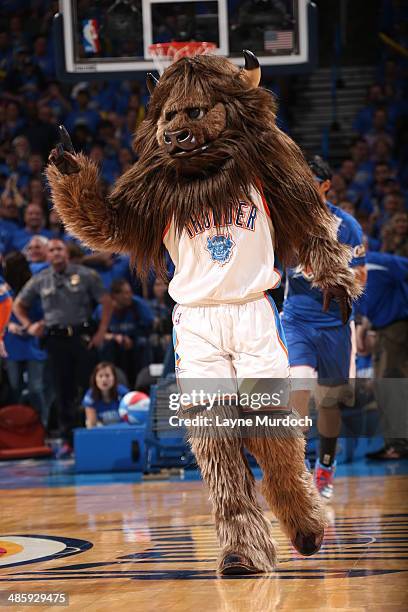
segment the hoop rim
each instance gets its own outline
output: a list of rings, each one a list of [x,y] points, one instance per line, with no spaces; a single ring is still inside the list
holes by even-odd
[[[178,41],[170,41],[172,42],[155,43],[148,46],[148,50],[152,57],[161,57],[165,58],[169,57],[183,49],[194,52],[196,50],[200,50],[206,52],[217,49],[217,43],[205,41],[188,41],[184,42]]]

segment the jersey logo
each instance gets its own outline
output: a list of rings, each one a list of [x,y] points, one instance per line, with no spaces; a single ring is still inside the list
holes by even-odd
[[[233,247],[236,245],[229,234],[226,235],[218,234],[217,235],[207,238],[207,246],[206,248],[210,254],[213,261],[218,262],[221,266],[229,262],[231,258]]]

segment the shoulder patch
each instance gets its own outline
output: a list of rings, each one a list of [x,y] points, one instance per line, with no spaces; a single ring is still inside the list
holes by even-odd
[[[365,256],[366,254],[366,250],[364,244],[360,244],[353,247],[353,258],[360,258]]]

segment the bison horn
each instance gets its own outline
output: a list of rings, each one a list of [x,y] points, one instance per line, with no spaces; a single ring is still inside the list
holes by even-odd
[[[242,71],[242,77],[251,88],[255,88],[259,85],[261,77],[261,71],[259,62],[257,58],[251,51],[247,50],[243,50],[243,53],[245,61],[245,67]]]
[[[158,79],[155,78],[152,73],[147,73],[146,82],[149,93],[152,95],[155,89],[159,82]]]

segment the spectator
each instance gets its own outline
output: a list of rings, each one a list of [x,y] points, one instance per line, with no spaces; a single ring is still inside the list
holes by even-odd
[[[66,117],[65,124],[68,131],[73,131],[76,126],[80,124],[85,124],[92,133],[95,134],[100,120],[99,114],[89,107],[90,99],[89,93],[87,89],[81,89],[77,94],[73,111]]]
[[[363,316],[362,324],[359,328],[357,336],[359,352],[367,352],[368,332],[375,329],[376,336],[373,351],[373,360],[376,383],[375,387],[378,404],[383,415],[384,426],[385,446],[379,452],[370,454],[368,458],[379,459],[397,459],[408,456],[408,441],[406,437],[406,410],[408,399],[404,385],[398,385],[396,381],[387,385],[383,379],[408,378],[408,259],[390,254],[368,252],[367,257],[368,280],[365,291],[357,307],[359,314]]]
[[[76,151],[85,153],[89,154],[92,143],[92,135],[87,125],[83,124],[77,124],[72,133],[72,142],[74,147]]]
[[[34,44],[34,48],[33,61],[35,65],[39,67],[44,75],[48,78],[53,78],[55,75],[55,66],[54,60],[52,54],[49,54],[47,46],[47,41],[46,37],[40,35],[35,39]]]
[[[103,361],[96,366],[92,373],[90,383],[90,387],[87,391],[82,401],[82,405],[85,410],[86,427],[91,428],[100,425],[110,424],[120,422],[120,418],[118,410],[122,397],[128,393],[129,389],[125,386],[118,383],[115,366],[109,362]]]
[[[363,138],[357,138],[355,141],[351,149],[351,157],[355,164],[356,172],[354,179],[356,183],[362,186],[366,186],[371,182],[374,168],[374,164],[370,159],[370,150],[367,141]]]
[[[380,139],[388,143],[391,149],[393,144],[393,140],[392,135],[388,127],[388,117],[387,112],[385,108],[380,108],[375,110],[373,117],[373,125],[371,129],[365,134],[365,138],[371,150],[373,151],[378,140]]]
[[[34,153],[29,156],[28,162],[28,167],[31,178],[35,178],[41,180],[42,176],[42,173],[44,165],[44,161],[40,153]]]
[[[44,229],[45,223],[44,213],[42,209],[38,204],[30,203],[26,208],[24,215],[24,227],[16,231],[14,235],[12,244],[14,249],[21,251],[24,249],[34,235],[40,235],[51,239],[51,231]]]
[[[392,172],[390,166],[386,163],[380,162],[376,164],[374,174],[374,183],[367,191],[364,197],[360,208],[370,213],[375,211],[378,212],[382,209],[383,198],[384,198],[388,190],[390,180],[392,180]]]
[[[21,97],[28,98],[34,100],[38,99],[45,85],[45,78],[41,69],[35,65],[31,57],[23,55],[25,56],[19,58],[8,73],[5,80],[4,86],[6,91],[17,96],[21,99]]]
[[[369,215],[367,212],[358,210],[355,215],[356,219],[359,223],[363,229],[364,237],[368,247],[368,251],[379,251],[381,247],[381,241],[378,239],[371,236],[372,230],[374,223],[373,219],[373,215]]]
[[[0,220],[4,222],[5,221],[15,226],[15,232],[20,226],[20,211],[13,197],[7,194],[3,194],[0,198]]]
[[[61,451],[61,456],[70,456],[72,452],[72,431],[76,421],[76,402],[83,393],[86,387],[96,359],[95,348],[102,345],[109,323],[112,309],[110,296],[104,292],[101,281],[96,273],[82,266],[71,264],[68,259],[68,249],[62,240],[52,239],[49,243],[49,256],[50,267],[39,273],[26,284],[18,295],[14,305],[14,312],[28,334],[43,338],[43,343],[50,357],[58,403],[62,437],[64,441]],[[33,322],[29,316],[29,307],[40,296],[44,317],[42,321]],[[91,321],[92,311],[95,302],[101,305],[100,323],[95,332]]]
[[[98,272],[102,280],[105,289],[110,290],[112,283],[118,279],[124,279],[130,281],[130,270],[129,257],[117,255],[107,252],[97,251],[86,255],[83,257],[82,264],[91,267]]]
[[[12,308],[12,299],[11,295],[10,288],[5,281],[1,273],[0,274],[0,364],[2,359],[7,358],[7,353],[4,342],[4,336],[7,325],[11,314]]]
[[[57,126],[44,122],[39,118],[37,104],[34,102],[28,100],[25,105],[26,109],[26,126],[24,126],[24,130],[20,130],[28,139],[32,153],[39,153],[43,159],[48,159],[49,152],[58,140],[58,135]]]
[[[153,290],[154,298],[148,301],[154,315],[153,334],[150,335],[149,342],[152,352],[152,359],[153,363],[162,363],[169,343],[171,339],[172,329],[172,312],[174,304],[168,293],[168,284],[158,277],[153,286]]]
[[[28,161],[30,154],[30,145],[28,139],[24,135],[20,135],[15,138],[12,142],[13,149],[17,157],[17,161],[19,170],[24,172],[28,172]]]
[[[100,168],[100,172],[102,177],[107,183],[111,185],[115,181],[119,174],[118,169],[118,165],[116,161],[106,156],[104,150],[103,145],[99,143],[95,143],[92,147],[89,155],[90,159],[94,161]]]
[[[32,274],[36,274],[45,268],[49,267],[48,256],[48,244],[49,240],[44,236],[38,235],[34,235],[30,240],[26,248],[27,258],[29,263],[30,269]]]
[[[138,296],[133,295],[130,284],[125,279],[118,279],[112,283],[111,292],[113,303],[113,314],[105,338],[102,354],[104,360],[111,361],[126,374],[128,382],[133,386],[137,372],[151,362],[151,353],[148,338],[153,326],[154,316],[147,302]],[[100,318],[100,307],[95,315]]]
[[[24,198],[17,185],[17,175],[12,173],[8,178],[5,184],[5,187],[1,195],[2,201],[8,198],[13,202],[14,202],[18,209],[22,209],[25,204]]]
[[[388,223],[384,226],[382,234],[383,239],[382,252],[391,253],[405,257],[408,257],[408,212],[397,212],[392,217]]]
[[[8,140],[13,139],[24,126],[24,120],[21,113],[19,105],[13,101],[9,101],[6,107],[5,118],[0,127],[0,136],[1,140]]]
[[[29,180],[27,188],[27,197],[29,202],[37,204],[41,207],[43,211],[47,210],[48,206],[46,198],[46,194],[41,178],[33,178]]]
[[[49,230],[51,233],[52,238],[60,238],[65,240],[65,234],[64,227],[62,221],[57,212],[56,209],[52,209],[49,214]]]
[[[375,234],[380,235],[382,227],[389,222],[395,213],[404,211],[404,201],[402,196],[397,192],[393,192],[386,195],[383,200],[383,208],[378,210],[370,216],[373,224],[372,228]]]
[[[14,314],[12,314],[4,340],[7,356],[6,366],[14,403],[25,403],[23,395],[24,389],[24,375],[27,374],[27,386],[29,403],[39,414],[45,428],[48,423],[48,411],[49,403],[46,398],[45,375],[46,352],[40,349],[38,338],[28,334]],[[5,257],[4,268],[5,279],[11,288],[12,294],[15,297],[31,277],[29,265],[23,254],[18,252],[13,252]],[[29,311],[30,320],[34,322],[42,320],[42,311],[39,301],[35,301]]]
[[[48,83],[46,94],[39,102],[39,108],[43,106],[51,109],[54,118],[54,122],[61,123],[64,117],[71,112],[72,108],[68,100],[62,94],[59,83],[54,81]]]
[[[372,128],[374,112],[378,107],[382,107],[385,102],[385,96],[383,88],[380,84],[374,84],[369,87],[367,94],[367,105],[359,111],[353,123],[353,128],[359,135],[364,135]]]
[[[392,147],[389,141],[385,138],[379,137],[376,141],[372,149],[372,158],[375,163],[382,163],[386,164],[393,170],[395,170],[397,166],[395,160],[393,160],[391,155]]]
[[[97,140],[103,147],[105,155],[110,158],[117,156],[120,146],[120,144],[115,136],[115,128],[113,122],[106,120],[102,120],[99,125],[98,129]]]

